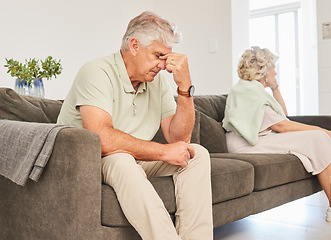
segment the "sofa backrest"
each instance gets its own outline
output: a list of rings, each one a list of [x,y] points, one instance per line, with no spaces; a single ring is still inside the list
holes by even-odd
[[[194,99],[195,109],[221,123],[224,117],[224,113],[227,95],[199,95],[194,97]]]
[[[226,100],[226,95],[199,95],[194,97],[195,111],[195,125],[192,135],[191,142],[200,144],[206,148],[210,153],[219,152],[227,152],[227,149],[225,137],[225,132],[222,126],[221,122],[224,116],[224,111]],[[63,101],[61,100],[52,100],[44,98],[25,96],[20,95],[10,88],[0,88],[0,119],[5,119],[21,121],[51,123],[56,123]],[[160,129],[153,140],[162,143],[166,143],[166,142]]]
[[[62,105],[62,101],[58,100],[53,100],[42,98],[26,96],[22,96],[18,94],[13,90],[9,88],[0,88],[0,119],[4,119],[20,121],[35,122],[52,123],[56,123],[58,114],[59,114]]]
[[[225,134],[225,131],[222,126],[222,121],[224,117],[224,113],[226,101],[226,95],[199,95],[194,97],[195,110],[199,112],[200,132],[200,140],[199,144],[203,146],[211,153],[221,153],[228,152],[227,149]]]

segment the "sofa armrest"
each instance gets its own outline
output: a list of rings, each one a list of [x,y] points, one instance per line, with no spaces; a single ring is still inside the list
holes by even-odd
[[[0,225],[2,230],[0,232],[0,239],[101,239],[101,145],[99,136],[97,134],[87,130],[74,128],[68,128],[60,130],[55,141],[53,152],[38,182],[29,179],[24,188],[1,176],[0,177]]]
[[[306,124],[317,126],[330,130],[331,130],[331,116],[323,115],[318,115],[312,116],[290,116],[288,117],[290,120]]]

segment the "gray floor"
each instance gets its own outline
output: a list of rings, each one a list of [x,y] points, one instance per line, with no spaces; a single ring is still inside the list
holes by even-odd
[[[324,192],[320,192],[313,195],[281,206],[246,218],[214,229],[214,240],[331,240],[331,223],[327,223],[325,220],[325,214],[328,206],[328,202]]]

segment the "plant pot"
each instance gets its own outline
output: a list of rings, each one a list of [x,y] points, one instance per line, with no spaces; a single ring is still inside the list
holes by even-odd
[[[40,78],[35,78],[33,81],[33,83],[29,84],[24,80],[16,79],[15,86],[15,91],[21,95],[33,96],[38,97],[44,97],[45,94],[44,89],[43,80]]]

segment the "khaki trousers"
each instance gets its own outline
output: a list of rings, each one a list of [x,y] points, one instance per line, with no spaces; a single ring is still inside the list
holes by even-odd
[[[103,181],[107,184],[113,187],[125,216],[131,224],[137,231],[144,240],[174,240],[178,239],[189,240],[211,240],[213,236],[212,211],[211,181],[210,176],[210,159],[208,151],[200,145],[193,144],[195,151],[195,157],[188,162],[188,166],[184,169],[159,161],[136,161],[131,155],[124,153],[118,153],[102,158],[102,165]],[[162,201],[147,178],[153,176],[172,176],[174,181],[176,200],[175,227]]]

